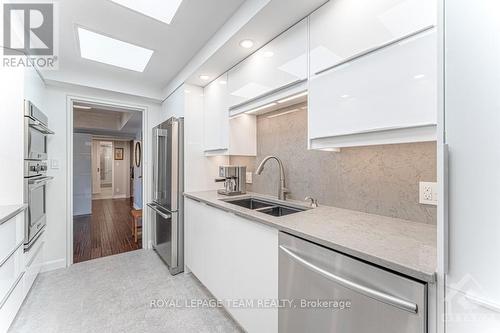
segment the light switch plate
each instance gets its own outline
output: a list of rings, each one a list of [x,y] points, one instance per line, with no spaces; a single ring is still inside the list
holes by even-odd
[[[421,204],[436,205],[437,207],[437,200],[438,196],[437,189],[437,183],[435,182],[420,182],[419,185],[419,203]]]
[[[252,172],[246,172],[246,184],[252,184],[253,181],[252,176],[253,176]]]
[[[51,169],[59,169],[59,161],[55,159],[52,159],[50,165]]]

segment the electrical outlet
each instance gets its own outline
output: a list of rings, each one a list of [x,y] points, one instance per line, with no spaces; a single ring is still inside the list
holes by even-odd
[[[437,205],[437,183],[435,182],[420,182],[419,185],[419,204]]]
[[[246,184],[252,184],[252,176],[253,176],[252,172],[246,172]]]

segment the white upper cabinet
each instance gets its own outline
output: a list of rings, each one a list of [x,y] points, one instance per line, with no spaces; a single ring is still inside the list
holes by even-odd
[[[229,124],[229,114],[227,86],[227,74],[226,73],[205,87],[204,92],[204,134],[205,150],[210,151],[228,149],[229,145],[229,138],[228,134]]]
[[[311,78],[309,94],[309,135],[311,148],[339,147],[410,142],[435,140],[435,126],[437,122],[437,44],[436,30],[432,29],[339,66]]]
[[[307,47],[308,43],[307,20],[306,18],[280,35],[249,57],[229,71],[228,78],[229,100],[229,106],[233,107],[265,95],[280,89],[307,79],[308,70],[308,51]]]
[[[227,73],[220,77],[205,87],[204,92],[204,150],[207,155],[231,155],[252,156],[256,156],[256,117],[252,115],[244,114],[231,118],[229,115]]]
[[[354,57],[412,34],[435,25],[436,21],[437,4],[435,0],[332,0],[310,15],[310,71],[312,76],[320,72]]]

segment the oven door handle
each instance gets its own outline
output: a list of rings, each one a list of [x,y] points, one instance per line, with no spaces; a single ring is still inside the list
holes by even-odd
[[[29,180],[28,183],[30,185],[36,185],[44,183],[48,183],[47,182],[54,179],[54,177],[50,176],[48,176],[41,179],[37,179]]]
[[[29,126],[39,131],[44,134],[48,134],[51,135],[55,134],[55,133],[39,121],[35,120],[32,120],[34,121],[30,122]]]

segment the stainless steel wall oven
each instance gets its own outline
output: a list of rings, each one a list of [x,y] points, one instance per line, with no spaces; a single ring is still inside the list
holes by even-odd
[[[48,128],[48,117],[29,101],[25,101],[24,120],[24,202],[29,205],[25,217],[25,237],[24,244],[26,252],[34,244],[43,231],[46,224],[47,192],[47,184],[52,178],[47,175],[47,162],[45,161],[48,157],[48,136],[55,133]]]

